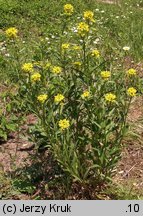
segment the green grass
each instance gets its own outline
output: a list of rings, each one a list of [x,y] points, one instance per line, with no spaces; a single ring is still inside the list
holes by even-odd
[[[97,24],[97,38],[99,35],[100,41],[100,48],[104,47],[104,51],[107,53],[113,53],[113,55],[120,59],[120,52],[123,46],[130,46],[131,48],[129,53],[130,61],[134,60],[135,62],[139,62],[143,60],[142,56],[143,50],[143,16],[142,9],[143,1],[136,1],[136,2],[128,0],[126,1],[121,1],[120,5],[114,4],[109,4],[96,2],[95,0],[85,1],[78,0],[73,0],[72,3],[75,8],[75,12],[80,18],[84,10],[91,9],[94,11]],[[21,49],[19,51],[23,57],[20,61],[24,62],[23,61],[32,59],[35,51],[36,55],[34,56],[38,55],[38,45],[40,40],[55,34],[59,32],[60,15],[63,9],[63,5],[68,1],[63,0],[55,1],[35,0],[31,1],[23,0],[20,1],[16,0],[0,0],[0,43],[2,43],[4,39],[4,31],[9,27],[14,26],[18,28],[21,37],[25,44],[20,44]],[[5,79],[4,74],[14,73],[11,68],[8,64],[7,59],[4,55],[0,45],[0,57],[1,77]],[[49,46],[47,43],[45,47],[46,50]],[[35,46],[37,46],[37,49],[35,50]],[[137,3],[140,6],[136,6]]]

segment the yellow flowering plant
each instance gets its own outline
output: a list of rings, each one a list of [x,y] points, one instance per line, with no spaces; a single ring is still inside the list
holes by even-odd
[[[101,77],[106,80],[108,80],[111,76],[111,72],[109,71],[102,71],[101,73]]]
[[[133,87],[129,87],[131,88],[128,88],[127,92],[130,97],[135,97],[136,95],[137,90]]]
[[[34,82],[40,81],[41,77],[41,74],[39,73],[33,73],[35,74],[31,75],[31,81]]]
[[[88,34],[89,30],[89,25],[84,22],[80,22],[77,27],[78,33],[79,35],[83,37]]]
[[[54,99],[56,103],[57,101],[57,103],[63,101],[64,100],[64,96],[61,94],[57,94]]]
[[[71,31],[73,23],[70,22],[70,17],[73,13],[74,9],[72,5],[66,4],[62,13],[67,15],[64,21],[64,27],[61,21],[61,29],[58,37],[49,46],[51,46],[47,54],[44,48],[38,50],[38,54],[40,62],[40,66],[34,64],[35,58],[31,62],[33,63],[24,63],[20,70],[22,77],[19,83],[19,92],[24,89],[24,98],[28,111],[37,116],[38,122],[36,126],[36,133],[33,132],[35,138],[38,143],[43,143],[41,147],[49,148],[52,153],[54,158],[59,164],[64,172],[73,180],[81,183],[98,184],[109,180],[114,173],[114,169],[121,155],[121,145],[127,126],[126,120],[131,101],[133,97],[137,96],[140,91],[138,79],[132,80],[123,70],[119,71],[114,70],[112,66],[112,61],[104,58],[101,54],[101,47],[96,47],[93,40],[96,34],[96,22],[94,22],[94,14],[90,11],[85,11],[83,17],[85,22],[74,23],[76,27],[76,31]],[[136,72],[131,68],[127,74],[137,76]],[[40,144],[38,144],[38,148],[41,148]]]
[[[85,11],[84,14],[84,19],[88,22],[95,22],[94,18],[92,17],[94,17],[94,13],[91,11]]]
[[[33,64],[31,63],[24,63],[22,66],[22,70],[26,73],[30,73],[34,71],[33,66]]]
[[[137,74],[136,70],[132,68],[128,70],[126,71],[128,72],[126,72],[128,76],[136,76]]]
[[[14,27],[9,27],[11,28],[6,29],[5,33],[8,38],[13,38],[11,39],[17,38],[18,34],[18,30]]]
[[[65,4],[64,7],[64,14],[70,16],[72,15],[74,11],[74,7],[70,4]]]
[[[96,57],[94,58],[99,58],[100,56],[100,52],[96,49],[95,49],[91,51],[91,56]]]

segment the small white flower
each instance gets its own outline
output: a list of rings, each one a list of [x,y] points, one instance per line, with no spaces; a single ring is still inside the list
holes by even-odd
[[[77,28],[75,27],[74,26],[71,30],[75,33],[77,32]]]
[[[8,53],[5,54],[6,57],[10,57],[10,54]]]
[[[88,39],[91,39],[93,37],[89,36],[88,35]]]
[[[130,47],[126,46],[124,46],[123,49],[125,51],[129,51],[130,49]]]
[[[100,40],[98,37],[93,43],[96,44],[98,44]]]
[[[2,47],[1,50],[1,51],[6,50],[6,47]]]
[[[98,7],[96,10],[95,8],[95,11],[99,11]]]

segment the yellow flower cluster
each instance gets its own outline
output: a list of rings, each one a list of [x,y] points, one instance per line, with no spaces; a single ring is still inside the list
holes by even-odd
[[[78,61],[77,61],[73,63],[74,66],[78,68],[82,65],[82,63]]]
[[[31,63],[26,63],[22,65],[22,70],[27,73],[30,73],[34,71],[33,66],[33,64]]]
[[[69,120],[65,119],[59,121],[59,126],[61,130],[63,130],[69,127],[70,125]]]
[[[74,45],[73,48],[73,50],[80,50],[82,48],[80,46],[76,45]]]
[[[44,69],[49,69],[51,67],[51,63],[49,62],[47,62],[44,67]]]
[[[64,100],[64,96],[61,94],[57,94],[54,99],[55,102],[62,102],[60,101]]]
[[[16,38],[18,33],[18,31],[15,27],[12,27],[8,28],[5,32],[7,37],[12,38]]]
[[[77,30],[78,30],[78,34],[82,36],[83,38],[89,31],[89,25],[84,22],[80,22],[78,25]]]
[[[73,14],[74,10],[74,7],[70,4],[65,4],[64,7],[64,14],[69,16]]]
[[[94,13],[91,11],[85,11],[84,14],[84,19],[87,21],[91,22],[95,22],[94,18],[93,20]]]
[[[111,72],[109,71],[102,71],[101,73],[101,77],[106,80],[110,78],[111,76]]]
[[[35,74],[31,75],[31,81],[33,82],[40,81],[41,77],[41,74],[39,73],[33,73]]]
[[[129,96],[133,97],[137,95],[136,94],[137,90],[133,87],[129,87],[131,88],[128,88],[127,92]]]
[[[107,93],[106,95],[105,93],[105,97],[106,101],[111,102],[115,102],[116,98],[116,95],[111,93]]]
[[[89,91],[85,90],[87,91],[84,91],[82,95],[81,94],[82,99],[88,98],[90,95]]]
[[[136,76],[136,74],[137,74],[135,69],[132,68],[130,69],[126,72],[128,74],[126,75],[132,76]]]
[[[70,45],[69,43],[63,43],[61,47],[62,47],[62,51],[63,50],[69,49]]]
[[[100,52],[96,49],[91,51],[91,56],[98,58],[100,57]]]
[[[62,68],[58,66],[54,66],[52,69],[52,72],[56,74],[58,74],[62,72]]]
[[[40,103],[44,103],[47,99],[49,97],[45,94],[41,95],[40,94],[37,98],[37,99]]]

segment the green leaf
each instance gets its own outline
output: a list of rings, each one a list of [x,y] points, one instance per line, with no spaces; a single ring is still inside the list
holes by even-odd
[[[16,129],[16,124],[8,123],[7,125],[6,123],[6,128],[11,131],[15,131]]]

